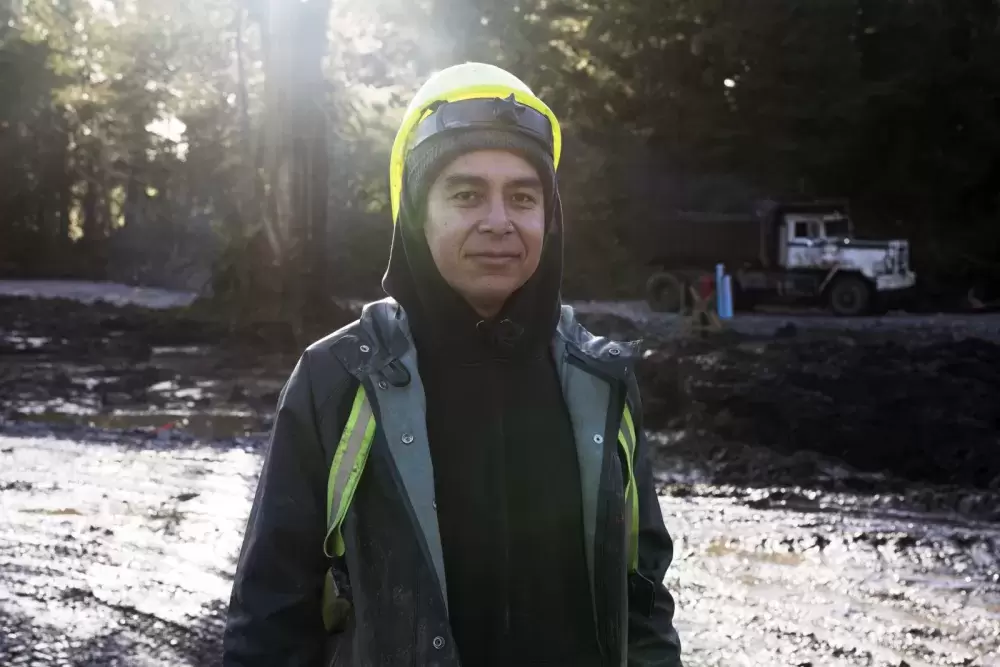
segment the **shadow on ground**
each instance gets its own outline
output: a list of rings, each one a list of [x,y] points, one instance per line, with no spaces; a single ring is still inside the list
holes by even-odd
[[[74,638],[61,627],[39,624],[37,618],[0,607],[0,653],[6,665],[97,667],[132,667],[136,665],[188,665],[195,667],[218,665],[221,661],[225,606],[221,601],[206,606],[201,615],[184,624],[170,623],[130,607],[104,604],[87,591],[69,590],[61,601],[47,601],[47,605],[64,607],[67,613],[73,613],[74,606],[87,607],[90,614],[96,606],[103,611],[108,629],[88,638]]]

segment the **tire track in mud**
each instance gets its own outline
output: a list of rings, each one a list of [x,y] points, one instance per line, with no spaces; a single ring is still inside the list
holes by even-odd
[[[686,664],[707,667],[766,665],[882,666],[939,667],[949,665],[984,667],[1000,664],[1000,589],[997,565],[1000,554],[1000,525],[941,517],[903,520],[874,513],[831,514],[776,508],[762,509],[734,498],[691,497],[685,492],[682,497],[665,496],[661,501],[667,525],[675,537],[676,557],[667,582],[678,601],[677,623],[685,642]]]
[[[258,455],[238,447],[183,446],[122,436],[120,444],[59,439],[0,437],[0,665],[131,665],[154,667],[179,667],[218,664],[221,632],[235,562],[259,466]]]
[[[855,503],[835,494],[698,485],[667,485],[660,502],[677,551],[666,582],[678,601],[677,621],[688,667],[797,666],[867,667],[990,666],[1000,664],[1000,525],[947,513],[880,509],[864,498]],[[261,461],[256,447],[181,444],[106,432],[81,443],[61,437],[0,437],[0,665],[198,667],[218,664],[222,628],[235,562]]]
[[[792,326],[803,330],[848,333],[904,332],[926,337],[944,337],[954,340],[971,337],[1000,342],[1000,313],[898,313],[847,318],[834,316],[815,309],[791,309],[766,313],[739,313],[725,324],[727,328],[744,335],[773,335],[776,331]],[[653,311],[645,301],[581,301],[572,303],[579,313],[586,315],[609,315],[624,318],[643,328],[643,336],[658,339],[670,339],[682,333],[681,319],[675,314]]]

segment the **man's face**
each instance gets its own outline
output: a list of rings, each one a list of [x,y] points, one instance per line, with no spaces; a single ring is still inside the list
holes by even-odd
[[[521,157],[505,151],[485,150],[464,154],[448,165],[435,180],[428,193],[428,212],[425,228],[426,238],[436,266],[447,283],[467,300],[481,316],[490,317],[497,313],[511,294],[527,282],[539,265],[545,229],[545,208],[542,183],[535,169]]]

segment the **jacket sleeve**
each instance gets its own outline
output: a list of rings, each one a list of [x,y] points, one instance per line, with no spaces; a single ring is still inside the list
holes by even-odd
[[[628,667],[682,667],[680,639],[673,625],[675,606],[673,598],[662,582],[673,557],[673,542],[665,527],[655,488],[647,440],[642,429],[641,406],[637,386],[633,378],[628,392],[636,431],[636,446],[633,465],[639,497],[639,523],[638,572],[630,575],[629,592]]]
[[[318,405],[307,352],[301,357],[280,395],[268,449],[263,465],[237,565],[223,641],[223,667],[321,667],[323,659],[325,633],[322,622],[321,601],[324,576],[328,563],[322,548],[325,533],[327,457],[320,440],[316,406],[336,406],[345,401],[337,399],[347,392],[349,375],[341,369],[324,369],[325,399]]]

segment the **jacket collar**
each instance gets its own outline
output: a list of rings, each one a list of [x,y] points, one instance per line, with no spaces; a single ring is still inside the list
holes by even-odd
[[[357,328],[351,327],[357,333],[348,333],[334,341],[333,350],[348,371],[360,379],[373,374],[395,386],[405,386],[409,381],[409,373],[417,369],[408,369],[399,361],[414,344],[407,315],[402,307],[391,297],[368,303],[363,309]],[[562,344],[570,355],[594,373],[624,380],[641,356],[641,341],[620,342],[592,334],[578,321],[574,309],[568,305],[562,305],[552,340],[554,352]]]

